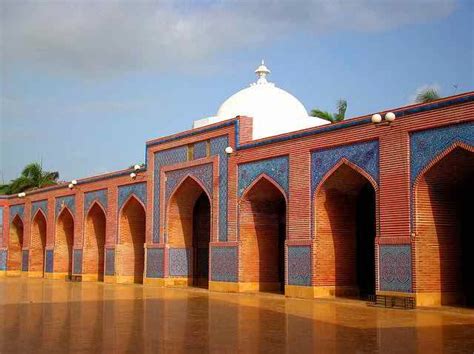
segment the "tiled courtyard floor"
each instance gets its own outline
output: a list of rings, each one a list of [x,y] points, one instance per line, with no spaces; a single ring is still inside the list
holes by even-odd
[[[361,301],[344,301],[288,299],[280,295],[264,294],[236,294],[212,293],[198,289],[177,289],[95,283],[76,283],[38,279],[0,278],[0,353],[138,353],[142,352],[197,353],[205,352],[222,353],[302,353],[329,352],[354,353],[359,352],[401,353],[420,352],[427,353],[474,352],[474,310],[450,308],[405,311],[368,307]]]

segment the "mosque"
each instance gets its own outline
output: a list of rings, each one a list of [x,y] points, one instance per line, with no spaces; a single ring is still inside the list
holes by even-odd
[[[410,299],[419,306],[474,305],[474,225],[472,213],[474,183],[474,91],[430,102],[386,110],[332,124],[309,115],[299,100],[267,80],[269,69],[263,63],[256,69],[257,81],[226,100],[214,116],[194,121],[192,129],[146,142],[145,165],[0,198],[0,277],[18,276],[81,281],[96,281],[179,287],[201,287],[224,292],[279,292],[287,296],[309,298],[386,296],[395,299]]]

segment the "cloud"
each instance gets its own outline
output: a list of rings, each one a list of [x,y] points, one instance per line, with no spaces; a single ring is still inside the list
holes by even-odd
[[[409,101],[408,103],[413,104],[411,103],[416,103],[416,99],[419,94],[429,89],[432,89],[438,92],[439,93],[441,92],[441,88],[439,84],[435,83],[431,83],[433,84],[425,84],[417,88],[414,93],[410,96]]]
[[[201,66],[209,65],[217,56],[257,45],[264,45],[296,32],[305,32],[317,35],[337,31],[381,31],[404,25],[429,21],[449,15],[455,7],[455,0],[410,0],[310,1],[306,0],[228,1],[185,1],[179,2],[129,1],[38,1],[30,2],[6,0],[1,2],[1,59],[4,70],[23,67],[37,68],[58,74],[71,74],[85,77],[112,76],[140,71],[144,72],[169,70],[192,71]]]

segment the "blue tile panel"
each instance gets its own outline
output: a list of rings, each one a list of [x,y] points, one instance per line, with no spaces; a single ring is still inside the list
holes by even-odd
[[[23,221],[24,213],[24,204],[20,204],[18,205],[14,205],[10,206],[9,210],[10,212],[10,222],[12,222],[12,221],[15,217],[17,214]]]
[[[157,244],[160,240],[160,177],[161,179],[160,173],[161,167],[178,163],[183,162],[187,160],[187,147],[185,146],[175,148],[158,152],[154,154],[154,169],[153,202],[153,242]]]
[[[54,250],[46,250],[45,255],[45,272],[50,273],[52,273],[54,269]]]
[[[119,186],[118,193],[118,210],[121,210],[124,204],[131,195],[133,195],[145,205],[146,205],[147,196],[146,191],[146,183],[137,183],[123,186]]]
[[[194,159],[203,158],[207,156],[207,143],[206,141],[202,141],[194,144],[194,148],[193,157]]]
[[[333,148],[314,151],[311,158],[311,184],[313,193],[324,177],[341,159],[346,159],[366,172],[378,183],[379,177],[379,145],[378,141],[371,141],[343,146]]]
[[[74,194],[69,196],[65,196],[56,198],[55,207],[55,216],[57,219],[59,215],[63,208],[66,207],[71,211],[74,216],[75,214],[75,198]]]
[[[242,164],[238,166],[239,188],[239,197],[241,197],[246,188],[261,175],[264,174],[272,178],[285,192],[288,197],[289,183],[289,175],[288,171],[289,167],[289,163],[288,156],[283,156],[281,157],[273,158]]]
[[[238,251],[237,247],[229,246],[217,247],[213,246],[211,249],[211,281],[238,282]]]
[[[288,246],[288,285],[311,286],[311,246]]]
[[[29,251],[27,250],[23,250],[22,253],[22,271],[28,271],[29,267]]]
[[[81,249],[74,249],[73,252],[73,274],[82,274],[82,265],[83,253]]]
[[[6,270],[7,260],[7,251],[6,249],[2,249],[1,251],[0,249],[0,271],[4,271]]]
[[[412,273],[411,250],[411,245],[379,245],[379,257],[380,291],[412,292]]]
[[[3,218],[4,208],[2,207],[0,207],[0,244],[2,244],[3,234]]]
[[[229,146],[227,136],[224,136],[216,138],[210,140],[210,152],[211,156],[218,155],[219,157],[219,232],[218,236],[220,241],[227,241],[227,218],[228,196],[228,157],[225,152],[225,148]]]
[[[179,276],[186,277],[190,275],[191,255],[190,250],[185,248],[169,248],[169,276]]]
[[[32,204],[31,217],[34,218],[34,215],[35,217],[37,211],[40,209],[42,210],[46,218],[47,218],[48,214],[48,204],[47,200],[44,200],[42,201],[33,202]]]
[[[107,189],[103,189],[101,190],[94,191],[86,193],[85,192],[84,203],[84,210],[85,214],[87,213],[89,209],[96,200],[104,209],[104,210],[108,210],[107,209],[108,202]]]
[[[425,130],[413,133],[410,136],[410,172],[411,184],[413,185],[421,171],[435,158],[441,153],[455,143],[461,142],[474,147],[474,123],[470,122],[468,123],[453,125],[435,129]]]
[[[177,185],[181,183],[185,177],[189,175],[195,177],[204,187],[210,196],[212,197],[213,187],[213,173],[212,164],[203,164],[205,165],[200,165],[182,169],[170,171],[166,173],[166,200],[168,201],[172,193],[175,189]]]
[[[164,249],[160,248],[148,248],[147,251],[146,278],[164,278]]]
[[[115,249],[106,249],[105,254],[105,275],[115,275]]]

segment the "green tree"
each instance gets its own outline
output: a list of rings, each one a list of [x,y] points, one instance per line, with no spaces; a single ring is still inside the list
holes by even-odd
[[[417,103],[427,103],[440,99],[441,97],[436,88],[427,88],[418,93],[415,99],[416,104]]]
[[[346,111],[347,109],[347,101],[345,100],[339,100],[337,103],[337,113],[329,113],[329,112],[316,109],[311,110],[310,114],[311,116],[320,118],[326,120],[330,121],[331,123],[335,123],[344,120]]]
[[[59,177],[59,172],[54,172],[44,171],[42,167],[39,163],[30,163],[24,168],[19,177],[13,180],[8,184],[0,185],[0,194],[14,194],[38,188],[40,188],[57,184],[57,181]]]

